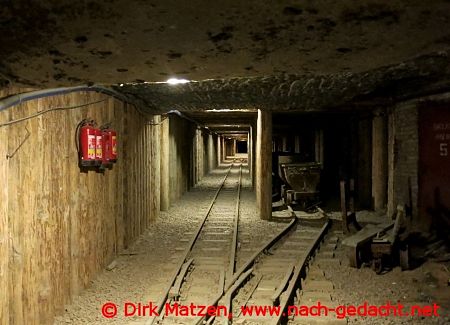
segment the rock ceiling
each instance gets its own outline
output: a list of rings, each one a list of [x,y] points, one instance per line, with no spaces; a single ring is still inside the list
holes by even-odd
[[[294,1],[229,0],[225,1],[126,0],[93,1],[43,0],[39,1],[11,0],[0,8],[0,30],[2,41],[0,49],[0,86],[29,86],[39,88],[99,84],[110,85],[136,102],[155,110],[166,111],[172,108],[191,110],[225,106],[230,107],[262,105],[270,109],[301,109],[310,110],[375,99],[380,102],[387,99],[402,98],[449,89],[450,1],[397,0],[339,1],[324,0]],[[164,84],[152,84],[173,77],[200,81],[171,88]]]

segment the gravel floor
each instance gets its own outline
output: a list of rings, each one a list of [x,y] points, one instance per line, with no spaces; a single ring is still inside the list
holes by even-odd
[[[449,324],[450,298],[450,288],[447,284],[450,275],[445,264],[427,262],[413,270],[403,272],[399,266],[384,274],[378,275],[368,266],[364,266],[359,269],[349,267],[346,250],[339,244],[336,255],[342,262],[340,266],[334,266],[325,270],[327,277],[334,283],[339,305],[350,305],[359,306],[366,302],[370,305],[383,305],[389,302],[394,305],[399,303],[405,306],[403,311],[407,311],[413,305],[425,306],[435,303],[440,306],[439,313],[440,317],[348,317],[348,324]],[[364,218],[369,219],[365,211]]]
[[[224,167],[203,178],[200,184],[187,193],[166,212],[162,212],[160,218],[125,252],[133,255],[121,255],[114,262],[115,266],[109,271],[105,269],[80,296],[76,297],[71,305],[67,306],[64,314],[56,318],[54,324],[124,324],[134,321],[142,321],[147,317],[125,317],[123,311],[125,302],[146,303],[152,300],[156,305],[176,266],[176,257],[181,255],[182,249],[188,243],[180,241],[187,232],[193,232],[201,219],[226,171]],[[416,303],[436,303],[442,305],[442,317],[436,318],[349,318],[349,323],[386,324],[447,324],[450,299],[450,289],[447,285],[449,275],[443,264],[426,263],[412,271],[402,272],[397,268],[383,275],[377,275],[369,268],[354,269],[349,267],[345,252],[341,249],[337,253],[343,263],[340,267],[326,270],[327,277],[335,284],[340,304],[357,305],[366,301],[371,304],[383,304],[388,300],[394,303],[400,302],[406,305]],[[272,222],[258,220],[254,195],[249,177],[248,169],[244,169],[241,199],[239,232],[252,238],[252,243],[240,243],[240,249],[248,245],[256,249],[255,243],[261,243],[264,239],[272,236],[284,226],[286,221]],[[101,309],[106,302],[112,302],[118,306],[117,317],[109,319],[102,316]],[[367,211],[360,215],[367,218]]]
[[[66,311],[63,315],[56,318],[54,324],[122,324],[135,320],[141,320],[146,317],[124,317],[123,312],[124,302],[140,302],[145,303],[152,300],[156,304],[165,288],[176,265],[174,257],[182,255],[181,249],[188,244],[179,240],[184,237],[186,232],[193,232],[197,227],[217,188],[224,176],[227,168],[225,167],[215,171],[203,179],[197,186],[187,193],[166,212],[162,212],[160,218],[154,222],[148,230],[123,254],[130,253],[135,255],[121,255],[115,261],[116,266],[110,271],[104,270],[81,295],[75,298],[72,304],[66,307]],[[245,232],[259,244],[261,239],[268,238],[277,232],[285,224],[263,221],[257,217],[254,193],[252,189],[248,169],[244,168],[241,194],[240,221],[239,226],[240,232]],[[109,319],[103,317],[101,311],[102,305],[107,302],[111,302],[117,305],[119,310],[117,317]],[[245,243],[241,243],[240,248],[245,247]]]

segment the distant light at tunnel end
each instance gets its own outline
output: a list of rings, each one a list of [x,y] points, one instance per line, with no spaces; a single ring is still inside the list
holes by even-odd
[[[165,82],[168,84],[173,85],[189,83],[190,81],[191,80],[183,79],[174,78],[170,78]]]

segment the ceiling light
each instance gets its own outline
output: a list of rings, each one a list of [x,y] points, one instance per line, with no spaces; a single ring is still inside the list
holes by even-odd
[[[254,110],[248,109],[209,109],[211,110],[206,110],[206,112],[251,112]]]
[[[167,80],[166,83],[171,85],[182,84],[189,83],[190,81],[186,79],[171,78]]]

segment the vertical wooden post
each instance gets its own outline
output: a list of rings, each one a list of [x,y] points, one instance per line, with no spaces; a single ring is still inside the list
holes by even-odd
[[[228,157],[226,156],[231,156],[230,149],[231,151],[230,140],[225,138],[225,154],[226,152],[225,156]]]
[[[315,161],[319,163],[323,164],[323,130],[319,129],[317,129],[315,135]]]
[[[386,119],[384,113],[378,110],[373,118],[372,125],[372,192],[373,206],[375,210],[385,209],[387,193],[387,146],[386,123]]]
[[[195,127],[193,134],[192,145],[192,149],[191,156],[193,169],[192,172],[192,178],[191,185],[194,186],[197,184],[198,166],[198,145],[197,134],[197,130]]]
[[[198,150],[199,160],[199,165],[198,182],[203,178],[204,174],[205,156],[205,151],[203,137],[203,132],[201,128],[197,129],[198,135],[198,146],[199,152]]]
[[[213,153],[214,157],[213,160],[214,160],[212,169],[213,169],[217,168],[219,163],[218,156],[218,149],[219,151],[218,143],[219,145],[218,139],[218,135],[214,134],[213,137]]]
[[[346,182],[344,180],[340,181],[340,192],[341,204],[342,222],[342,226],[344,233],[349,233],[350,231],[349,225],[353,225],[354,229],[359,230],[362,228],[359,224],[356,219],[355,203],[354,199],[355,189],[355,184],[354,179],[350,179],[349,190],[349,204],[350,214],[348,213],[347,204]]]
[[[395,131],[394,124],[395,122],[394,117],[394,113],[390,110],[388,118],[388,180],[387,209],[387,213],[388,217],[393,217],[395,213],[394,190],[394,181],[395,159]]]
[[[257,140],[256,133],[256,128],[253,124],[250,129],[251,131],[251,145],[252,171],[252,185],[255,190],[256,186],[256,181],[257,183],[256,176],[256,138]]]
[[[217,149],[216,147],[217,153],[217,166],[220,166],[221,164],[222,158],[221,160],[222,152],[221,146],[222,144],[222,139],[220,135],[218,136],[217,137]]]
[[[168,211],[170,204],[170,194],[169,196],[170,188],[170,184],[169,161],[169,149],[170,151],[169,142],[169,118],[167,115],[162,122],[161,126],[160,137],[160,201],[161,211]]]
[[[343,229],[344,233],[348,233],[347,210],[346,191],[345,181],[341,180],[340,183],[340,193],[341,209],[342,221]]]
[[[251,145],[251,132],[250,130],[247,134],[247,161],[249,170],[249,174],[252,179],[252,162]]]
[[[282,144],[282,150],[283,152],[287,152],[288,148],[287,147],[288,140],[287,142],[288,139],[286,135],[283,135],[281,140]]]
[[[225,136],[222,136],[222,161],[225,162],[226,158],[226,143]]]
[[[349,208],[351,215],[355,215],[356,214],[355,201],[355,182],[353,178],[349,180]]]
[[[9,239],[8,204],[8,161],[4,158],[9,153],[8,149],[8,128],[0,128],[0,158],[1,156],[0,165],[0,178],[3,183],[2,187],[0,189],[0,275],[0,287],[3,295],[0,298],[0,324],[7,324],[10,322],[9,311],[9,307],[12,301],[13,301],[9,295],[8,284],[10,278],[9,267],[10,253],[14,254],[10,247],[11,243]],[[0,122],[7,122],[6,118],[8,114],[5,114],[0,117]]]
[[[201,143],[201,130],[197,128],[196,127],[195,136],[195,155],[196,165],[195,184],[196,184],[200,181],[201,175],[202,166],[201,165],[202,152]]]
[[[259,110],[258,109],[257,132],[256,164],[257,169],[256,173],[257,183],[256,191],[257,207],[258,212],[261,219],[267,220],[271,218],[272,208],[272,116],[270,112]]]
[[[294,138],[294,152],[296,153],[300,153],[300,138],[297,134]]]
[[[150,191],[152,198],[153,203],[152,206],[152,219],[155,220],[159,217],[159,213],[161,209],[161,195],[157,195],[160,191],[161,185],[161,172],[160,174],[161,166],[161,144],[160,140],[161,126],[161,115],[157,115],[153,117],[153,122],[151,135],[152,137],[148,140],[152,143],[151,158],[151,186]]]
[[[212,171],[215,167],[214,160],[214,143],[213,136],[214,135],[210,134],[208,136],[208,173]]]

